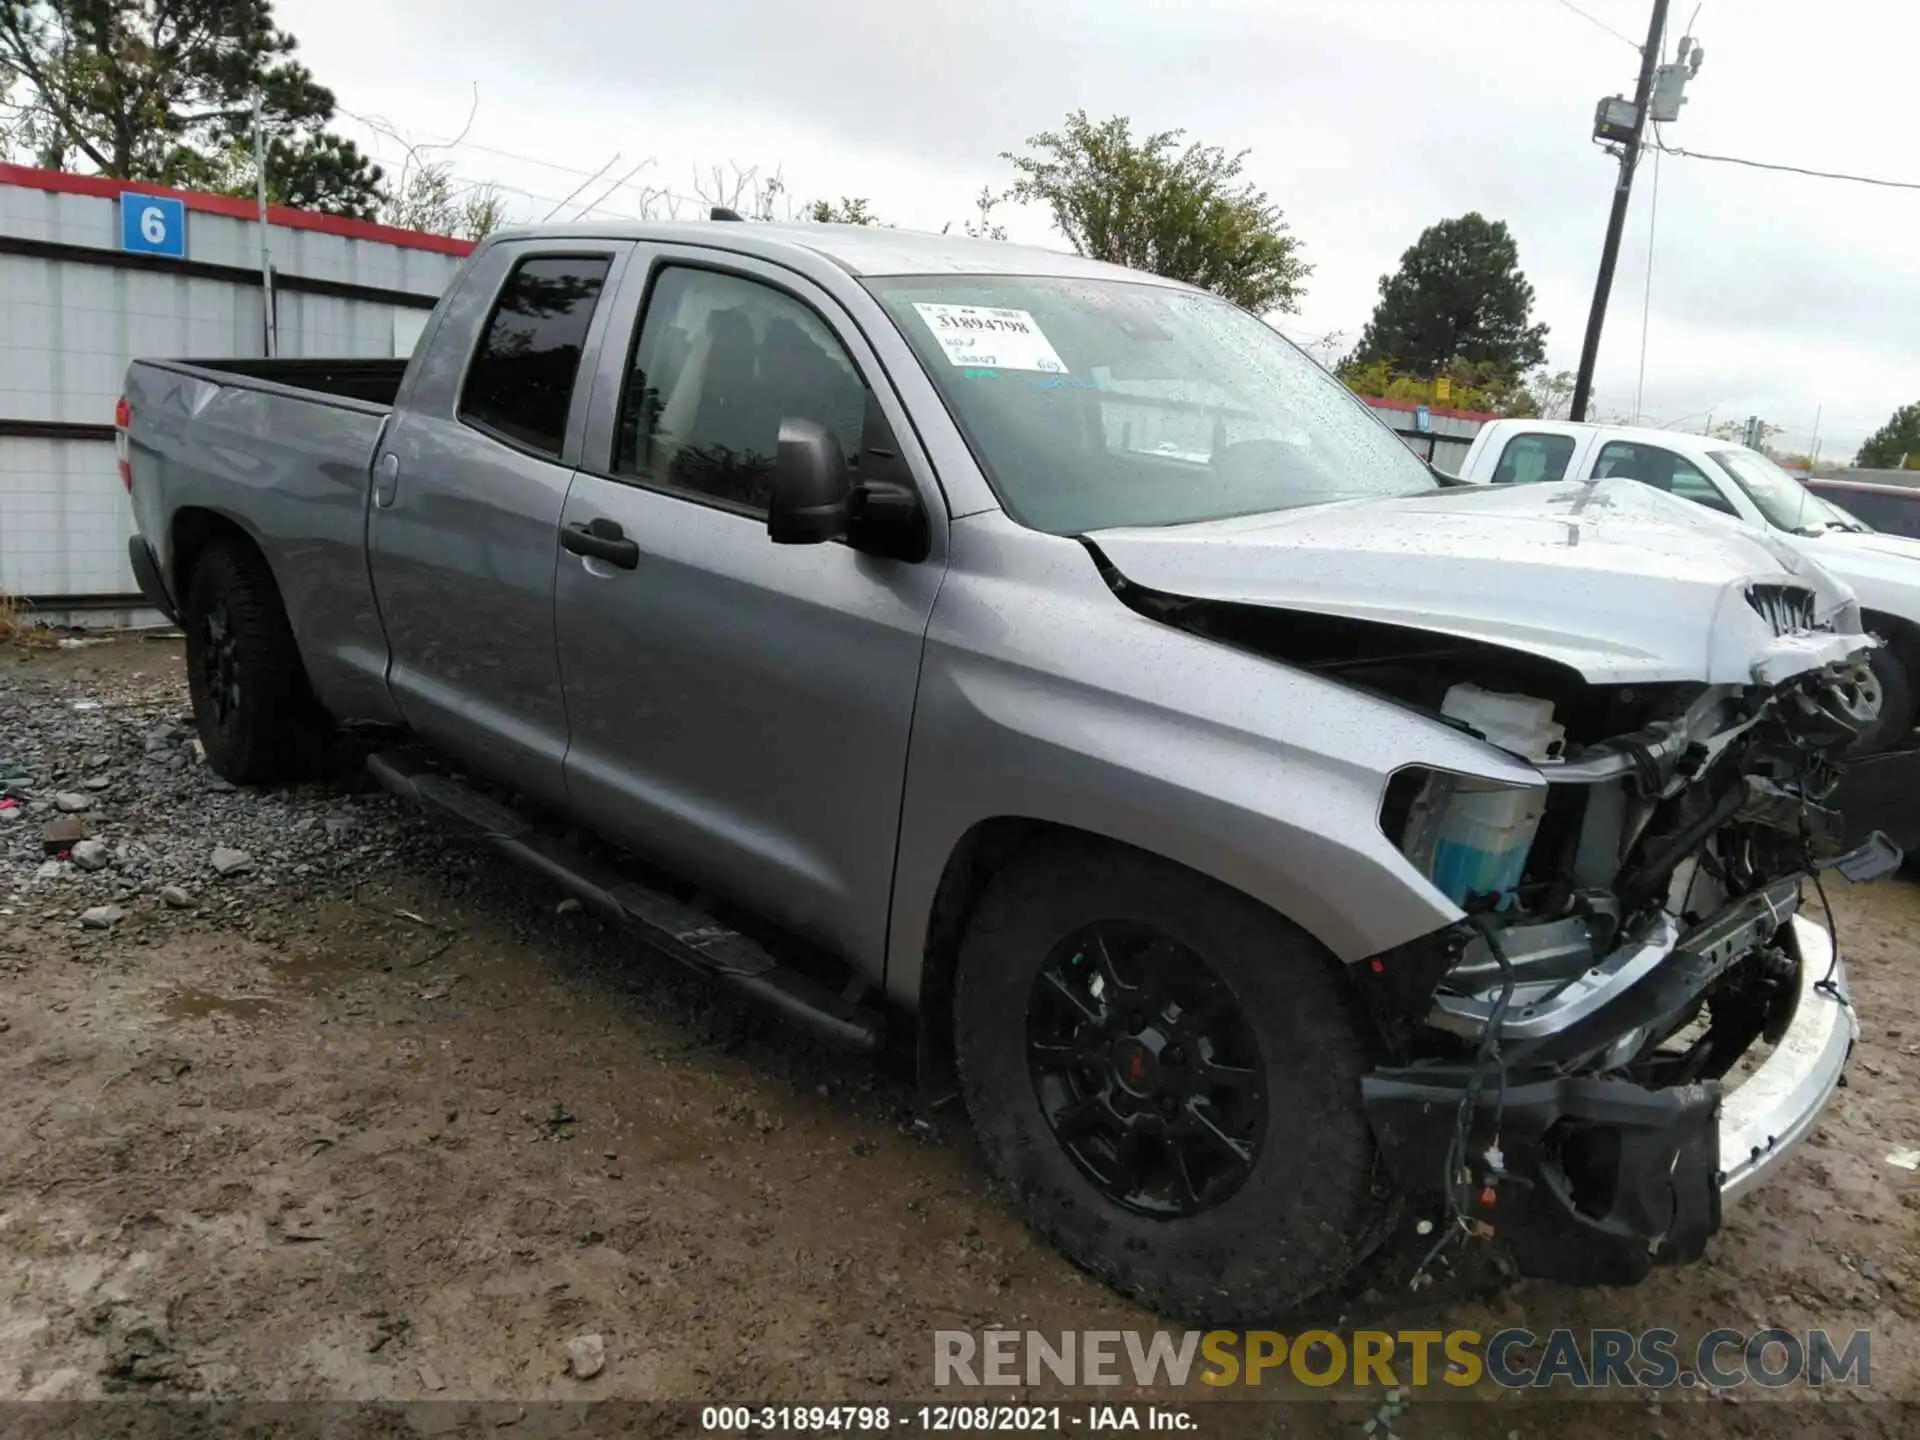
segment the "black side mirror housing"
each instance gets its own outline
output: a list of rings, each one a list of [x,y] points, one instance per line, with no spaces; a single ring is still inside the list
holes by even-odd
[[[816,422],[790,416],[781,423],[766,524],[770,539],[776,544],[814,544],[841,538],[863,553],[917,564],[930,553],[930,529],[922,501],[883,411],[868,393],[861,448],[855,464],[848,461],[834,432]]]
[[[845,536],[848,526],[850,470],[837,437],[825,427],[808,419],[788,418],[781,422],[767,518],[768,535],[775,544],[817,544]]]

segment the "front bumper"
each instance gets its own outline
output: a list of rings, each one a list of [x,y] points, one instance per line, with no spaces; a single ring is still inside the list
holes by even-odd
[[[1800,958],[1799,995],[1790,1025],[1770,1053],[1737,1087],[1723,1095],[1719,1117],[1720,1193],[1724,1202],[1737,1199],[1767,1177],[1793,1147],[1811,1129],[1843,1077],[1845,1065],[1860,1030],[1857,1015],[1847,1000],[1845,966],[1837,962],[1826,929],[1803,916],[1792,921]],[[1820,986],[1832,967],[1832,990]]]
[[[1723,1206],[1762,1181],[1810,1130],[1841,1079],[1858,1027],[1825,929],[1797,916],[1789,922],[1797,965],[1794,990],[1771,1053],[1730,1089],[1715,1080],[1651,1089],[1623,1079],[1552,1064],[1515,1077],[1498,1098],[1491,1083],[1481,1093],[1464,1162],[1477,1177],[1469,1218],[1491,1227],[1507,1243],[1523,1273],[1575,1284],[1632,1284],[1656,1265],[1693,1261],[1720,1226]],[[1363,1080],[1363,1097],[1385,1162],[1403,1187],[1418,1197],[1443,1198],[1464,1081],[1459,1068],[1411,1066],[1377,1071]],[[1664,979],[1657,970],[1629,988],[1643,993]]]

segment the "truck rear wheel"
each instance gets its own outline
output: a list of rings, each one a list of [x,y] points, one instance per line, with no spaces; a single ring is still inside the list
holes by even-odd
[[[1366,1253],[1384,1209],[1373,1188],[1373,1152],[1358,1085],[1370,1063],[1334,960],[1309,937],[1257,903],[1194,873],[1124,847],[1063,839],[1038,841],[1005,864],[977,903],[961,948],[955,1002],[957,1060],[966,1101],[991,1167],[1013,1190],[1031,1223],[1080,1267],[1163,1314],[1206,1323],[1252,1323],[1279,1317],[1340,1280]]]
[[[209,763],[220,776],[238,785],[292,779],[312,769],[324,748],[331,724],[313,695],[273,577],[256,552],[229,541],[214,541],[199,554],[192,568],[183,618],[189,686],[197,727]]]

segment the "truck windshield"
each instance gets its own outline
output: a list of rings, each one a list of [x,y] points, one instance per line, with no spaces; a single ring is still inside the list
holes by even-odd
[[[1023,525],[1063,535],[1123,526],[1167,526],[1336,501],[1408,495],[1438,488],[1432,473],[1336,379],[1253,316],[1211,296],[1146,284],[1043,277],[915,276],[868,281],[920,358],[1007,511]]]
[[[1871,528],[1806,488],[1798,479],[1759,453],[1747,450],[1714,451],[1711,458],[1734,479],[1772,526],[1795,533],[1816,534],[1829,530],[1867,531]]]

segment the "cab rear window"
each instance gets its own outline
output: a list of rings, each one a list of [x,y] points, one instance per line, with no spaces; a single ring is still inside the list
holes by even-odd
[[[1493,475],[1493,483],[1532,483],[1557,481],[1564,478],[1574,450],[1574,440],[1570,436],[1539,432],[1527,432],[1512,436],[1503,450]]]

